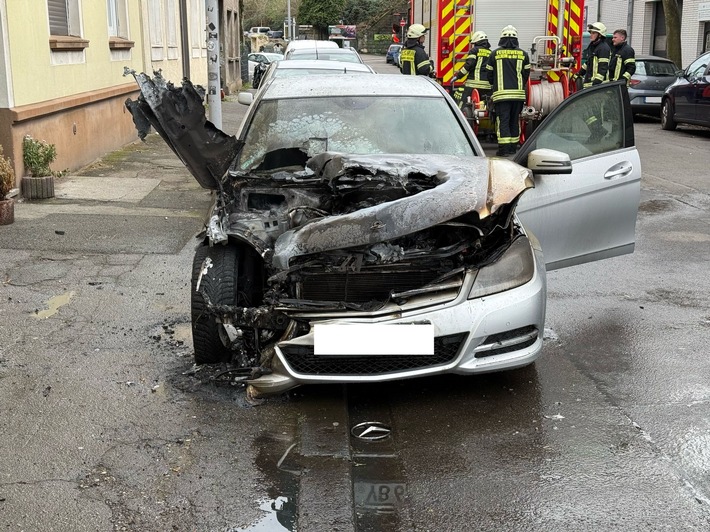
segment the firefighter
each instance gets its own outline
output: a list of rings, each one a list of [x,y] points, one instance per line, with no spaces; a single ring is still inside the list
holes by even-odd
[[[635,51],[627,42],[627,32],[623,29],[618,29],[613,32],[612,41],[612,47],[608,75],[609,80],[614,81],[624,79],[628,85],[630,79],[635,72],[636,67],[635,62]]]
[[[400,53],[400,70],[403,74],[410,75],[423,75],[431,77],[435,77],[434,66],[424,48],[423,43],[427,30],[422,24],[412,24],[407,31],[405,43]]]
[[[586,60],[580,71],[583,76],[583,87],[587,88],[601,84],[607,80],[611,50],[605,38],[606,26],[600,22],[596,22],[587,26],[590,33],[590,43],[584,53]],[[601,113],[601,106],[591,101],[586,113],[585,121],[591,132],[587,142],[593,144],[598,144],[609,132],[603,127]]]
[[[490,54],[486,67],[488,80],[491,85],[492,94],[491,98],[495,109],[498,149],[496,154],[501,156],[515,154],[520,138],[520,115],[524,106],[526,97],[525,90],[530,73],[530,63],[528,54],[519,48],[516,28],[509,24],[501,32],[497,49]]]
[[[458,79],[468,76],[464,84],[463,94],[455,93],[455,98],[460,99],[459,104],[459,108],[463,107],[464,103],[467,102],[474,89],[478,90],[480,100],[484,100],[491,92],[491,85],[488,79],[486,68],[487,61],[491,53],[490,46],[487,36],[483,31],[476,31],[471,38],[472,44],[469,54],[463,66],[458,72],[453,75],[452,82],[454,82]]]

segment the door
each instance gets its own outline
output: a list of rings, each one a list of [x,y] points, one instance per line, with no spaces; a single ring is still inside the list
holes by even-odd
[[[534,175],[535,188],[524,192],[516,212],[526,228],[534,234],[541,243],[548,271],[632,252],[635,244],[635,226],[640,197],[641,168],[639,155],[634,143],[633,122],[625,82],[613,82],[583,90],[563,101],[538,127],[522,147],[515,160],[525,167],[530,151],[545,148],[567,153],[573,166],[570,174]],[[588,124],[593,116],[606,131],[607,135],[597,141],[591,141],[592,129]]]
[[[704,55],[705,71],[700,74],[694,83],[695,91],[695,117],[701,125],[710,126],[710,53]]]
[[[693,122],[697,120],[696,108],[698,99],[702,89],[698,85],[703,81],[704,75],[707,71],[710,60],[710,54],[704,54],[691,63],[685,71],[684,77],[678,81],[683,81],[682,85],[674,89],[675,99],[675,112],[678,119],[682,121],[688,121]]]

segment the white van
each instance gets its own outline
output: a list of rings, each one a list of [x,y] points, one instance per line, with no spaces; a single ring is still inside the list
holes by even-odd
[[[338,44],[334,41],[326,40],[311,40],[306,39],[302,40],[293,40],[289,42],[284,53],[286,56],[291,50],[298,49],[311,49],[334,48],[339,48]]]

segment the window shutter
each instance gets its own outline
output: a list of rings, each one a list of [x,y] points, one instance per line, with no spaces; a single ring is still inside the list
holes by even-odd
[[[69,36],[68,25],[68,10],[66,0],[47,0],[50,34],[52,35]]]

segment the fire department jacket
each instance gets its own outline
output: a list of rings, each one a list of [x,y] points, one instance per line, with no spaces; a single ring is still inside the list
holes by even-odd
[[[585,88],[602,83],[608,79],[607,77],[611,52],[610,47],[604,37],[600,36],[598,40],[589,44],[586,55],[587,60],[580,70],[580,74],[584,74],[583,83],[583,87]]]
[[[433,65],[422,44],[417,40],[411,39],[407,39],[403,48],[400,53],[400,69],[403,74],[410,75],[423,75],[428,76],[433,73]]]
[[[491,85],[493,102],[512,100],[526,100],[525,90],[530,73],[530,63],[528,54],[517,47],[517,38],[501,39],[501,47],[492,52],[488,60],[486,67],[488,75],[488,80]]]
[[[491,90],[491,85],[488,78],[486,66],[491,53],[490,47],[474,46],[471,49],[463,67],[458,71],[457,78],[461,78],[468,76],[465,82],[465,86],[480,89]]]
[[[609,80],[613,81],[625,79],[628,83],[631,77],[635,72],[636,68],[635,61],[635,51],[627,42],[623,42],[621,45],[612,47],[608,76]]]

